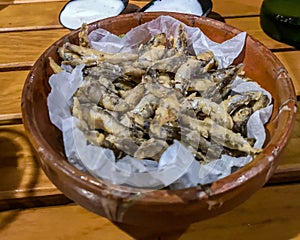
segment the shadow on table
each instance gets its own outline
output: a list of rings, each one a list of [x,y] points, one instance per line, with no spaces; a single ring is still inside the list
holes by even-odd
[[[3,128],[0,133],[0,177],[0,211],[2,211],[25,207],[28,202],[24,199],[33,195],[34,191],[31,191],[37,183],[39,169],[36,162],[33,160],[29,169],[26,163],[26,151],[23,149],[31,149],[30,145],[24,133],[10,128]],[[8,211],[1,220],[0,226],[0,230],[4,228],[18,216],[18,210]],[[22,192],[22,196],[18,198],[17,194]]]
[[[21,147],[10,139],[5,137],[1,137],[1,133],[0,135],[0,172],[1,176],[0,183],[0,193],[3,192],[10,193],[11,197],[13,197],[14,193],[15,190],[18,189],[20,183],[22,179],[23,171],[21,164],[18,160],[18,154],[21,150]]]
[[[135,239],[144,240],[175,240],[179,239],[182,234],[188,229],[190,225],[186,225],[185,227],[184,223],[183,223],[180,229],[171,229],[172,226],[170,226],[170,229],[165,229],[164,225],[163,227],[162,225],[161,232],[157,232],[157,228],[154,230],[150,228],[137,226],[132,226],[120,223],[114,223],[117,227],[131,236]]]

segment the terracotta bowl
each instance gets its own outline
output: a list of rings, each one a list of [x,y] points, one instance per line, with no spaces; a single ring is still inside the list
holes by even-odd
[[[244,62],[246,74],[257,82],[271,93],[274,99],[274,110],[270,122],[266,125],[267,139],[263,151],[249,164],[227,177],[215,182],[205,189],[198,187],[179,190],[165,190],[147,191],[113,185],[95,178],[78,170],[68,163],[65,154],[60,131],[52,125],[49,119],[46,100],[50,90],[48,82],[49,77],[52,73],[48,63],[48,56],[59,62],[57,48],[67,41],[78,44],[77,35],[78,31],[73,31],[56,42],[44,52],[34,65],[26,80],[23,91],[22,102],[23,120],[29,138],[36,152],[43,169],[52,182],[68,197],[80,205],[89,210],[116,222],[137,227],[146,226],[153,229],[163,229],[180,228],[185,225],[215,216],[230,210],[243,202],[267,182],[278,164],[279,156],[288,141],[295,120],[296,98],[292,82],[285,68],[275,56],[262,44],[250,36],[247,35],[246,46],[236,62]],[[212,19],[176,13],[169,14],[188,25],[201,28],[207,36],[217,42],[222,42],[241,32],[237,29]],[[161,13],[136,13],[114,17],[89,24],[89,31],[102,27],[116,34],[122,34],[139,25],[158,17]]]

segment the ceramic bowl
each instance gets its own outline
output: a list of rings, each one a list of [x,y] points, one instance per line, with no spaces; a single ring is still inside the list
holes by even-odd
[[[50,91],[50,87],[48,83],[49,77],[52,73],[48,63],[48,56],[59,62],[57,48],[67,41],[78,44],[77,31],[72,31],[49,47],[39,58],[34,65],[27,78],[24,86],[22,98],[22,109],[24,126],[42,167],[49,178],[66,196],[85,208],[118,223],[137,227],[141,229],[150,228],[156,232],[179,228],[195,222],[215,216],[230,210],[242,203],[265,184],[271,176],[278,164],[279,156],[286,144],[291,133],[295,119],[296,99],[294,88],[291,80],[286,70],[280,61],[262,44],[250,36],[246,37],[246,46],[235,62],[244,62],[246,74],[257,82],[272,94],[274,102],[274,109],[270,122],[266,125],[267,139],[262,152],[251,162],[244,167],[230,175],[213,183],[205,188],[199,186],[180,190],[162,190],[148,191],[115,185],[102,181],[80,171],[68,163],[64,151],[61,133],[49,120],[47,104],[47,97]],[[200,28],[208,37],[217,42],[223,42],[241,32],[233,27],[209,18],[177,13],[168,14],[188,25]],[[110,18],[89,24],[89,32],[100,27],[108,30],[118,35],[125,33],[134,27],[158,17],[162,13],[133,13]]]
[[[112,1],[98,0],[69,0],[64,6],[61,11],[59,15],[59,20],[62,25],[67,28],[73,30],[78,28],[84,23],[89,23],[109,17],[116,16],[124,12],[128,4],[129,0],[116,0]]]

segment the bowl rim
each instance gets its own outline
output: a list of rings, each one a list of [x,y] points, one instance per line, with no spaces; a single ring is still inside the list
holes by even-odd
[[[287,120],[285,126],[290,126],[283,134],[275,132],[273,137],[269,141],[261,153],[256,156],[251,162],[228,176],[216,181],[211,184],[211,195],[208,196],[201,186],[198,186],[176,190],[150,190],[117,185],[96,178],[79,170],[68,162],[66,158],[63,157],[50,146],[43,137],[38,127],[37,121],[33,116],[35,115],[33,109],[29,109],[25,106],[30,105],[27,99],[29,98],[27,89],[30,88],[34,79],[34,72],[38,65],[43,59],[45,54],[49,53],[58,46],[58,42],[62,41],[71,35],[76,34],[79,30],[77,29],[62,37],[49,47],[37,60],[28,75],[25,82],[22,94],[22,113],[24,125],[29,139],[35,150],[42,159],[55,168],[67,175],[80,185],[84,185],[86,189],[93,191],[107,191],[111,198],[116,198],[123,197],[125,193],[130,195],[143,193],[144,197],[137,200],[143,202],[157,202],[156,195],[160,195],[159,202],[168,204],[173,203],[182,203],[182,198],[172,196],[163,193],[176,193],[176,196],[185,196],[189,191],[201,192],[205,195],[198,194],[197,200],[204,198],[216,197],[220,194],[241,186],[247,181],[253,178],[263,170],[268,168],[270,169],[265,180],[268,180],[275,168],[273,165],[274,158],[281,153],[288,140],[292,130],[295,120],[296,95],[293,84],[283,65],[275,55],[260,42],[247,34],[247,40],[255,42],[258,46],[262,46],[272,59],[277,66],[285,72],[284,79],[289,90],[290,95],[287,102],[283,107],[287,106],[292,111],[279,111],[275,118],[284,113]],[[195,20],[202,21],[211,24],[219,24],[235,34],[240,33],[240,30],[225,23],[222,23],[212,19],[188,14],[175,13],[168,14],[172,16],[190,17]],[[136,17],[140,15],[153,15],[157,17],[163,13],[157,12],[149,13],[132,13],[121,15],[129,18]],[[116,16],[88,24],[89,28],[100,26],[102,22],[109,21],[120,16]]]

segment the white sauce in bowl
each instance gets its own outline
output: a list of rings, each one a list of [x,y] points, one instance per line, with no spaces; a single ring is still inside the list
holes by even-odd
[[[120,0],[75,0],[77,1],[72,1],[67,4],[60,14],[60,20],[61,24],[68,28],[72,29],[76,29],[80,27],[84,23],[90,23],[102,19],[118,15],[124,8],[124,3]]]
[[[202,8],[200,4],[197,0],[171,0],[173,1],[165,0],[156,0],[150,7],[145,10],[145,12],[152,12],[161,11],[176,12],[185,13],[197,15],[202,16],[203,12]]]

